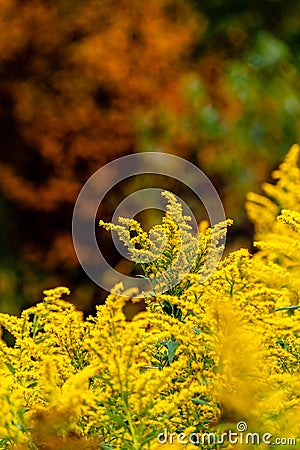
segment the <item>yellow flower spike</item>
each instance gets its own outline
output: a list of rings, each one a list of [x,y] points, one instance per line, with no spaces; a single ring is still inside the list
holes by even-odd
[[[68,295],[70,294],[70,290],[66,287],[56,287],[56,288],[42,291],[44,294],[46,299],[49,300],[53,299],[54,300],[60,299],[63,294]]]

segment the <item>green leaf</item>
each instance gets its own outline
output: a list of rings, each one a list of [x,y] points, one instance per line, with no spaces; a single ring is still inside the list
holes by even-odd
[[[9,437],[4,437],[6,438],[0,439],[0,448],[2,449],[7,448],[9,448],[5,446],[11,442],[11,441]]]
[[[146,276],[142,274],[140,274],[136,275],[137,278],[141,278],[145,279],[149,281],[149,277]]]
[[[284,307],[283,307],[276,309],[276,311],[291,310],[299,309],[300,307],[300,305],[292,305]]]
[[[192,403],[199,404],[211,407],[212,405],[206,401],[201,399],[192,398],[190,399],[194,402]]]
[[[169,341],[166,345],[166,346],[168,350],[168,361],[169,363],[173,362],[175,357],[175,353],[179,344],[178,343],[177,341]]]
[[[5,363],[5,364],[10,372],[14,375],[15,375],[16,371],[14,367],[9,363]]]
[[[49,339],[49,336],[45,335],[43,335],[37,339],[36,340],[36,344],[38,345],[43,342],[47,339]]]
[[[127,430],[129,429],[128,426],[124,420],[119,416],[111,412],[107,411],[107,415],[118,425],[123,428]]]
[[[172,311],[173,313],[172,306],[169,301],[164,300],[161,304],[162,306],[163,312],[170,316],[173,316]]]

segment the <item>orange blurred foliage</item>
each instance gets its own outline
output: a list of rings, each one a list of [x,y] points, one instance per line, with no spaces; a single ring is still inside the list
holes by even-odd
[[[68,1],[64,0],[46,1],[0,0],[0,23],[1,31],[0,46],[2,81],[0,87],[0,132],[2,139],[0,150],[0,186],[5,196],[14,202],[24,216],[23,250],[28,258],[41,262],[46,268],[53,268],[62,263],[76,264],[69,231],[71,209],[82,186],[92,173],[107,162],[135,150],[135,130],[132,122],[133,114],[147,109],[163,98],[167,101],[175,102],[174,82],[184,70],[184,61],[199,30],[187,4],[182,0],[149,0],[146,4],[135,0]],[[47,232],[40,230],[47,223]]]

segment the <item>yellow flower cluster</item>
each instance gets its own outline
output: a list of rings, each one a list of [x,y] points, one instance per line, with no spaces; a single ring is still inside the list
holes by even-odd
[[[199,239],[190,232],[192,228],[188,222],[191,221],[191,217],[183,215],[182,205],[178,203],[176,197],[170,192],[166,191],[161,194],[166,198],[168,202],[165,215],[162,219],[162,224],[153,226],[147,234],[136,220],[127,218],[119,217],[118,220],[119,224],[106,223],[101,220],[99,224],[106,229],[115,231],[120,239],[126,247],[131,258],[135,262],[140,264],[152,287],[154,292],[169,290],[191,270],[197,258],[199,245]]]
[[[114,229],[139,261],[150,280],[178,260],[183,264],[192,252],[194,262],[189,273],[175,286],[165,292],[145,296],[146,308],[129,321],[125,314],[127,302],[142,301],[133,290],[125,292],[121,284],[116,286],[104,305],[98,306],[96,316],[85,318],[64,298],[70,292],[62,287],[46,291],[42,302],[26,310],[18,317],[0,314],[0,325],[4,333],[0,345],[0,449],[119,449],[124,450],[198,448],[192,441],[182,446],[177,442],[160,445],[157,437],[162,433],[177,436],[181,433],[198,437],[211,433],[220,438],[225,429],[235,430],[238,422],[246,422],[249,431],[261,434],[271,433],[273,443],[277,437],[300,439],[298,420],[300,413],[300,324],[299,320],[300,258],[300,205],[299,201],[300,171],[298,167],[299,148],[295,145],[275,174],[276,184],[263,186],[267,197],[250,194],[247,205],[249,215],[255,224],[258,250],[253,257],[245,248],[232,253],[222,261],[209,279],[201,284],[199,277],[212,242],[212,230],[200,227],[200,242],[186,242],[184,233],[188,231],[188,222],[174,196],[167,192],[168,208],[162,224],[154,229],[157,246],[153,248],[153,240],[136,221],[121,219],[118,225],[102,224],[108,229]],[[209,443],[199,448],[258,448],[241,442],[233,447],[226,439],[218,447]],[[221,237],[226,224],[218,224],[217,235]]]

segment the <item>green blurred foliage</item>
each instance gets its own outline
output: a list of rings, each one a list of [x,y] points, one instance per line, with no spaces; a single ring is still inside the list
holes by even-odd
[[[296,1],[287,4],[282,1],[251,2],[239,1],[220,1],[202,2],[192,1],[194,5],[203,16],[206,23],[206,31],[200,42],[195,46],[188,73],[179,82],[184,101],[177,109],[160,104],[156,110],[150,111],[147,117],[137,117],[137,123],[140,133],[137,151],[161,150],[182,154],[200,165],[204,172],[212,178],[218,188],[224,202],[227,215],[233,218],[242,231],[247,231],[247,223],[243,207],[245,195],[249,190],[258,190],[261,182],[269,178],[271,170],[279,163],[292,144],[299,141],[300,123],[300,93],[299,89],[300,45],[300,4]]]

